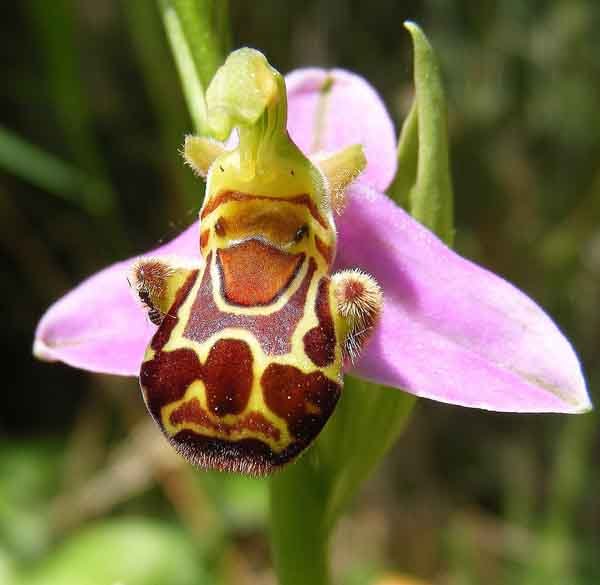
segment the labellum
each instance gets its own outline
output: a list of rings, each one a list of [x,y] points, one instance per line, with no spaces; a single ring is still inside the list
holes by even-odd
[[[331,274],[336,248],[335,212],[342,209],[344,188],[360,173],[365,163],[361,148],[355,145],[323,158],[317,167],[293,144],[286,131],[286,96],[284,80],[256,50],[242,49],[233,53],[216,75],[207,92],[208,118],[213,137],[188,137],[184,147],[185,160],[198,174],[206,176],[207,193],[200,215],[199,245],[202,261],[197,265],[150,257],[137,261],[129,278],[151,320],[159,326],[146,351],[139,377],[147,408],[177,451],[198,466],[260,475],[268,473],[294,459],[314,440],[333,412],[343,387],[343,363],[357,358],[375,324],[382,307],[382,295],[376,280],[362,271],[349,269]],[[235,127],[240,140],[236,148],[227,152],[211,138],[226,139]]]

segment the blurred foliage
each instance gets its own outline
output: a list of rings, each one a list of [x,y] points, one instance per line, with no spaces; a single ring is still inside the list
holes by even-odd
[[[147,419],[135,380],[93,376],[61,366],[36,363],[29,353],[34,326],[47,305],[85,276],[109,262],[155,245],[192,221],[200,205],[203,187],[182,164],[177,150],[191,125],[154,1],[28,0],[5,5],[1,28],[3,83],[0,90],[0,290],[3,299],[2,364],[5,373],[0,421],[0,583],[9,585],[245,583],[273,583],[265,535],[266,493],[262,481],[198,473],[177,460],[154,431],[143,431]],[[310,0],[300,3],[230,0],[234,46],[257,46],[282,71],[305,65],[341,66],[361,72],[382,92],[399,128],[413,96],[410,41],[401,24],[407,17],[420,22],[440,57],[448,98],[456,213],[456,248],[530,292],[556,319],[579,350],[596,404],[600,397],[600,311],[600,67],[600,4],[595,0],[477,0],[372,1]],[[368,583],[386,569],[441,585],[594,585],[600,581],[600,481],[598,417],[515,416],[471,411],[420,401],[407,432],[339,526],[333,559],[341,583]]]

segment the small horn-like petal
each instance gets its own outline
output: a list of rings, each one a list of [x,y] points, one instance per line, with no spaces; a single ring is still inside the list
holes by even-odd
[[[137,257],[114,264],[90,277],[51,306],[40,320],[36,331],[33,350],[36,357],[48,361],[62,361],[72,366],[92,371],[113,374],[137,376],[147,344],[156,329],[151,323],[127,282],[127,278]],[[198,264],[201,260],[198,249],[198,225],[194,224],[175,239],[144,256],[177,258]]]
[[[348,206],[339,220],[339,249],[336,268],[359,267],[371,273],[383,287],[384,311],[371,340],[356,367],[356,373],[368,379],[406,390],[416,395],[458,405],[501,411],[528,412],[582,412],[590,409],[591,405],[578,360],[569,342],[540,307],[523,293],[499,277],[456,254],[386,197],[360,184],[349,188]]]

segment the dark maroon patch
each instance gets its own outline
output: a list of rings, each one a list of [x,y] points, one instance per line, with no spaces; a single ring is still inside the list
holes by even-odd
[[[184,423],[192,423],[213,430],[217,430],[217,423],[213,422],[208,415],[208,413],[202,408],[198,399],[197,398],[193,398],[183,403],[174,410],[172,412],[169,418],[170,422],[174,425],[180,425]]]
[[[213,297],[213,284],[210,275],[210,264],[212,254],[209,254],[201,283],[183,334],[188,339],[202,343],[215,333],[229,327],[242,328],[255,335],[263,350],[268,355],[282,355],[291,352],[291,339],[294,331],[304,312],[307,293],[316,268],[314,260],[310,258],[307,273],[298,289],[281,309],[269,315],[239,315],[222,311],[216,306]]]
[[[157,422],[162,426],[161,417],[161,409],[166,405],[183,397],[190,384],[202,376],[202,367],[195,352],[189,349],[183,348],[168,352],[157,352],[152,359],[142,364],[140,375],[140,382],[143,392],[145,401],[148,409]]]
[[[209,430],[214,431],[224,436],[228,436],[235,432],[246,430],[257,432],[276,441],[280,440],[280,431],[267,420],[261,413],[253,412],[239,419],[234,423],[229,424],[222,421],[214,421],[202,407],[197,399],[194,398],[182,404],[171,413],[170,420],[172,424],[177,425],[188,423],[196,424]]]
[[[270,364],[264,372],[261,379],[261,383],[266,404],[275,413],[287,422],[289,431],[297,440],[302,449],[312,441],[320,431],[332,413],[341,392],[341,386],[328,378],[320,372],[305,374],[294,366],[275,364]]]
[[[248,402],[252,385],[252,354],[246,342],[233,339],[218,340],[210,351],[206,363],[202,365],[194,351],[186,348],[179,349],[169,352],[158,351],[152,359],[142,364],[140,379],[148,408],[155,418],[159,421],[162,407],[174,401],[180,400],[191,383],[201,379],[205,384],[209,409],[214,415],[239,414],[244,410]]]
[[[198,270],[193,270],[184,283],[177,292],[173,303],[165,315],[158,330],[153,337],[151,343],[151,347],[156,351],[161,350],[168,341],[172,332],[179,320],[178,313],[179,309],[186,299],[195,282],[199,272]]]
[[[271,424],[268,419],[258,412],[252,412],[240,422],[242,428],[251,431],[260,433],[265,436],[269,437],[276,441],[280,440],[280,430]]]
[[[208,407],[211,412],[219,417],[228,414],[239,414],[246,408],[250,395],[253,379],[252,364],[253,360],[251,351],[247,343],[241,340],[231,339],[224,339],[216,342],[211,349],[204,367],[204,380],[206,388]]]
[[[333,363],[335,356],[336,339],[334,325],[331,313],[329,298],[329,286],[330,282],[328,278],[324,278],[320,280],[315,306],[316,314],[319,322],[317,326],[308,331],[304,336],[303,341],[306,355],[318,366],[322,367]]]

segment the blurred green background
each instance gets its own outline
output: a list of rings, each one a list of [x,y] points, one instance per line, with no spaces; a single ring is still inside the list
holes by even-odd
[[[267,507],[265,482],[194,471],[167,448],[148,418],[135,380],[93,375],[33,360],[30,350],[35,323],[50,303],[87,275],[110,262],[152,247],[192,222],[201,203],[202,186],[183,165],[177,150],[191,127],[155,4],[152,0],[25,0],[4,5],[0,25],[2,81],[0,88],[0,230],[3,388],[0,415],[0,585],[274,584],[265,532]],[[261,49],[281,72],[307,65],[346,67],[363,74],[381,91],[398,125],[407,112],[412,95],[410,42],[400,23],[409,18],[420,22],[440,56],[448,93],[458,250],[512,281],[539,301],[554,317],[579,351],[595,402],[599,401],[600,281],[600,4],[595,0],[424,0],[419,2],[318,0],[298,2],[231,0],[232,35],[223,34],[224,47],[248,45]],[[406,432],[339,525],[333,548],[334,568],[341,584],[375,583],[385,572],[413,576],[435,585],[596,585],[600,580],[600,437],[597,414],[575,417],[506,415],[474,411],[421,401]]]

